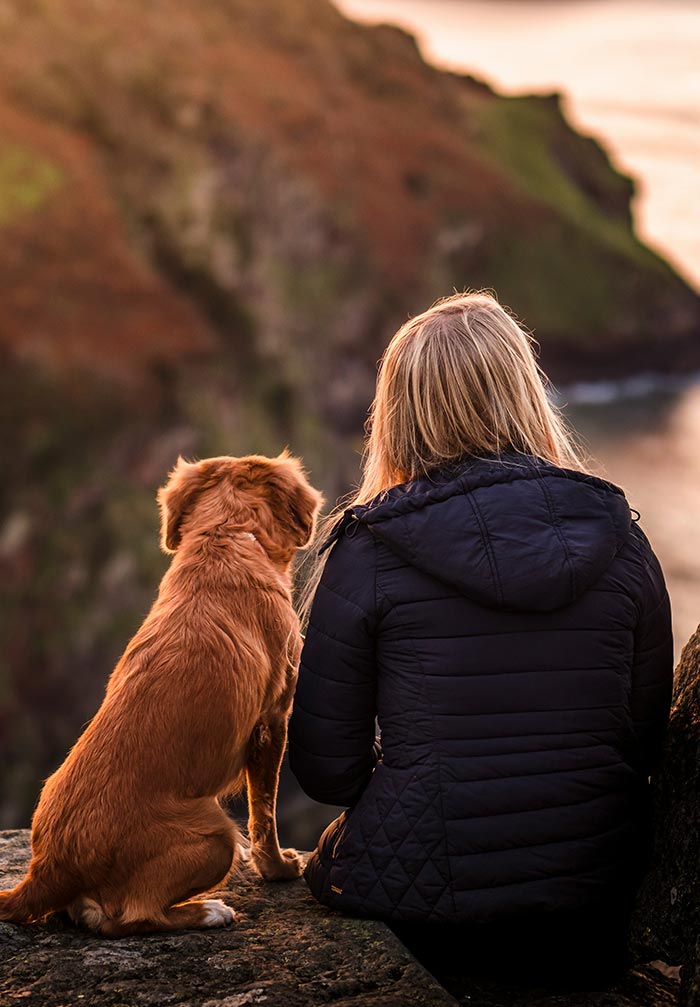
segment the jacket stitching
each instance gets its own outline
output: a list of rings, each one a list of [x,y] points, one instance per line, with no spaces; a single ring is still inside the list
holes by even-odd
[[[484,814],[471,816],[467,818],[453,818],[448,820],[452,822],[462,822],[467,821],[471,824],[483,820],[488,820],[526,815],[534,815],[549,811],[555,811],[564,808],[581,808],[586,805],[610,799],[617,795],[609,793],[603,793],[591,798],[585,798],[579,801],[571,801],[517,810],[512,810],[501,812],[489,812]]]
[[[489,784],[520,779],[527,779],[537,776],[547,776],[559,774],[565,774],[574,775],[580,773],[587,773],[593,769],[610,769],[619,767],[620,762],[619,757],[612,761],[608,760],[602,763],[588,764],[548,770],[530,770],[520,773],[509,773],[487,776],[462,778],[455,775],[456,782],[465,785],[485,783]],[[597,746],[583,746],[582,747],[566,750],[570,752],[586,751],[590,748],[602,747],[608,750],[611,746]],[[509,753],[506,757],[515,758],[523,754],[540,755],[546,753],[536,750],[529,753]],[[471,757],[472,762],[475,757]]]
[[[597,666],[561,666],[554,668],[520,668],[508,670],[494,669],[485,672],[477,671],[466,671],[461,668],[459,673],[451,672],[431,672],[431,677],[440,678],[454,679],[461,677],[469,679],[483,677],[489,678],[501,675],[529,675],[550,674],[567,675],[571,673],[584,672],[584,673],[620,671],[619,662],[613,665]],[[434,638],[426,638],[430,640]]]
[[[313,633],[318,633],[325,637],[334,641],[353,650],[357,650],[366,653],[372,652],[373,648],[363,646],[363,645],[351,643],[321,628],[317,623],[312,628]],[[307,633],[307,636],[312,634]]]
[[[571,554],[562,532],[561,523],[561,518],[557,511],[552,497],[546,484],[544,477],[540,476],[539,484],[543,492],[552,522],[554,528],[564,551],[565,559],[570,571],[572,596],[574,599],[577,595],[576,578],[574,565],[572,561]]]
[[[443,836],[449,888],[454,914],[457,914],[454,883],[447,833],[447,819],[445,815],[443,788],[444,775],[443,770],[442,754],[437,743],[438,736],[435,713],[433,706],[427,703],[428,697],[427,676],[411,634],[407,631],[407,638],[411,643],[416,663],[421,673],[423,681],[423,690],[429,710],[433,731],[431,750],[437,757],[437,762],[439,785],[440,816],[443,829]],[[390,605],[390,600],[380,587],[386,600]]]
[[[499,605],[503,605],[503,591],[497,575],[497,570],[495,557],[482,515],[473,498],[471,493],[465,493],[465,497],[469,502],[473,513],[478,525],[483,547],[486,553],[489,564],[492,580],[497,599]]]
[[[466,853],[457,855],[466,858],[473,856],[489,856],[493,854],[517,852],[522,849],[536,849],[543,846],[562,845],[581,841],[585,842],[595,838],[612,835],[622,830],[629,830],[630,824],[626,822],[611,828],[580,837],[559,838],[551,840],[526,843],[515,846],[492,848],[481,850],[472,850]]]
[[[349,599],[344,595],[321,581],[318,586],[318,590],[322,589],[327,591],[339,598],[346,604],[361,612],[364,617],[367,617],[369,613],[361,606]]]
[[[512,882],[493,883],[485,887],[467,887],[459,890],[473,894],[491,891],[495,889],[513,888],[543,884],[562,879],[569,881],[573,878],[598,873],[599,867],[592,865],[577,869],[572,869],[566,872],[558,871],[551,873],[544,873],[518,881]]]
[[[504,717],[523,716],[529,716],[533,714],[547,714],[573,712],[579,713],[600,710],[605,710],[611,712],[622,709],[622,704],[612,706],[609,702],[605,704],[587,707],[576,706],[570,707],[559,707],[522,711],[524,710],[508,712],[497,711],[469,712],[461,712],[458,716],[465,717],[493,717],[500,716]]]

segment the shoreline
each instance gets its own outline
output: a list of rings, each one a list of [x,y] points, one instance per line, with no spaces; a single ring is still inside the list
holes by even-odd
[[[695,385],[700,384],[700,369],[682,374],[645,370],[621,378],[593,378],[582,380],[573,379],[558,383],[552,382],[551,400],[558,406],[607,406],[618,402],[635,401],[658,396],[673,396]]]

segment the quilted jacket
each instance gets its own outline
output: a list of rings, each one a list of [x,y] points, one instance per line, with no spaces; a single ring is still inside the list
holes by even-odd
[[[334,909],[395,920],[480,921],[531,911],[585,906],[635,887],[641,868],[648,815],[648,778],[658,759],[670,707],[673,668],[670,605],[661,568],[621,489],[606,481],[513,452],[488,459],[468,459],[392,489],[368,505],[348,509],[325,544],[330,552],[311,611],[290,727],[290,764],[304,791],[316,800],[349,808],[325,830],[304,874],[315,898]]]

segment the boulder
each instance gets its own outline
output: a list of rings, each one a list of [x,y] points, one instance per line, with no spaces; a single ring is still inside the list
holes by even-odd
[[[684,974],[682,994],[682,1002],[688,1007],[700,1007],[700,937],[698,937],[695,942],[694,948],[688,964],[684,970]]]
[[[0,1004],[21,1003],[23,1007],[55,1007],[85,1003],[95,1007],[142,1007],[165,1004],[175,1007],[242,1007],[255,1004],[306,1007],[332,1002],[338,1007],[455,1007],[455,1001],[415,960],[386,926],[379,922],[350,919],[329,912],[315,902],[302,881],[279,884],[264,883],[245,868],[217,895],[236,908],[236,921],[230,929],[180,932],[108,941],[77,929],[60,916],[26,927],[0,922]],[[29,832],[23,830],[0,833],[0,888],[11,887],[22,878],[29,858]]]
[[[676,673],[674,699],[662,767],[654,783],[654,802],[656,825],[652,867],[642,887],[636,909],[633,933],[635,945],[639,953],[656,957],[673,964],[683,965],[684,985],[689,1002],[700,1004],[700,964],[697,959],[700,930],[700,628],[684,647]]]
[[[657,963],[637,966],[612,988],[587,991],[558,991],[508,986],[497,976],[475,979],[461,975],[431,976],[382,922],[346,917],[323,908],[312,899],[303,881],[280,884],[264,883],[244,866],[217,895],[235,907],[238,916],[231,929],[171,933],[109,941],[75,928],[61,914],[27,927],[0,922],[0,1006],[19,1003],[26,1007],[66,1007],[85,1003],[95,1007],[145,1007],[166,1004],[176,1007],[242,1007],[259,1003],[271,1007],[308,1007],[330,1003],[338,1007],[457,1007],[612,1007],[675,1007],[678,1000],[677,972]],[[29,831],[0,831],[0,888],[12,886],[23,877],[29,857]],[[687,1003],[700,1007],[700,998]]]

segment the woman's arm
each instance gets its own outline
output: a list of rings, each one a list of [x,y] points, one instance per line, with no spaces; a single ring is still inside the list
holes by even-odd
[[[660,564],[646,538],[638,527],[644,543],[644,570],[641,588],[641,610],[635,633],[631,704],[634,727],[641,746],[644,770],[648,774],[655,772],[660,762],[671,703],[673,687],[673,644],[670,601]]]
[[[375,767],[379,754],[375,741],[376,696],[375,627],[375,543],[367,527],[358,525],[352,537],[342,534],[331,549],[313,604],[301,658],[299,676],[289,728],[289,760],[293,772],[305,793],[319,802],[349,806],[359,798]]]

